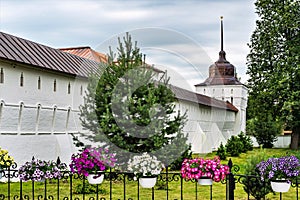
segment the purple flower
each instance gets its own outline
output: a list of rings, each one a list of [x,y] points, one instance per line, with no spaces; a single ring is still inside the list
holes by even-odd
[[[87,176],[92,173],[96,173],[98,171],[103,171],[108,167],[114,167],[116,162],[115,155],[110,153],[108,149],[97,148],[93,147],[94,148],[85,148],[81,153],[73,154],[71,158],[71,162],[70,167],[72,172],[75,173],[81,174],[85,176]]]
[[[288,179],[296,177],[299,173],[300,165],[299,160],[294,156],[284,156],[286,157],[274,158],[270,158],[266,161],[263,161],[258,164],[257,167],[258,170],[262,180],[271,179],[269,180],[278,179]]]

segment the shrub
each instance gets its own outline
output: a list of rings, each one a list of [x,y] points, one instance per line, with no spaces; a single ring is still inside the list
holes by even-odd
[[[231,136],[229,140],[228,140],[226,145],[225,145],[227,153],[232,156],[239,156],[242,151],[243,147],[243,143],[240,141],[239,137],[235,136]]]
[[[220,157],[219,158],[222,160],[225,160],[226,158],[226,149],[222,143],[221,143],[217,150],[216,155]]]
[[[87,184],[87,183],[85,184],[79,183],[75,185],[74,190],[74,194],[95,194],[97,191],[97,185]],[[100,186],[98,186],[98,194],[103,194],[103,195],[107,194],[107,191],[103,188]]]
[[[185,159],[192,159],[192,156],[191,145],[189,145],[189,148],[178,158],[169,165],[170,169],[173,170],[180,170],[181,168],[182,163],[184,160]]]
[[[250,157],[249,158],[244,166],[245,172],[246,177],[242,179],[242,183],[244,186],[244,190],[251,195],[256,199],[263,199],[265,195],[273,191],[272,190],[270,184],[267,183],[262,181],[260,177],[259,172],[256,166],[262,161],[267,159],[267,155],[266,154],[263,150],[258,153]]]
[[[245,153],[248,151],[252,151],[253,149],[253,143],[250,137],[245,134],[242,131],[238,136],[243,145],[242,151],[240,152]]]

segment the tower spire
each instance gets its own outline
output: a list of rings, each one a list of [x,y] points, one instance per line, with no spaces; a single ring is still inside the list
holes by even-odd
[[[226,54],[223,47],[223,16],[220,17],[221,21],[221,32],[220,30],[221,34],[221,49],[219,53],[219,60],[217,61],[218,63],[223,62],[228,62],[226,59]]]
[[[221,51],[223,51],[223,16],[220,17],[221,21]]]

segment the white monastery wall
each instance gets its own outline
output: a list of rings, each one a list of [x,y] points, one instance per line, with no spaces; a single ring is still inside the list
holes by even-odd
[[[235,132],[232,134],[236,135],[240,133],[241,131],[245,133],[246,127],[246,114],[247,102],[248,92],[246,86],[242,85],[211,85],[207,86],[200,86],[196,87],[196,92],[200,93],[201,94],[206,95],[219,100],[226,101],[227,101],[233,104],[239,111],[236,116],[235,125]]]
[[[225,144],[227,140],[232,134],[236,132],[235,127],[236,114],[234,112],[203,106],[199,106],[199,104],[193,103],[186,101],[180,101],[176,108],[180,110],[181,114],[187,111],[187,117],[188,119],[183,129],[184,133],[188,134],[189,143],[193,144],[192,145],[192,151],[195,153],[208,153],[213,151],[219,146],[221,142]]]
[[[79,105],[83,103],[84,92],[87,85],[87,79],[69,76],[65,74],[51,72],[30,66],[4,62],[0,62],[0,66],[4,73],[4,82],[0,84],[0,146],[9,151],[19,165],[31,159],[32,156],[43,159],[56,160],[58,155],[63,162],[69,163],[71,154],[76,151],[69,133],[77,133],[83,131],[79,119]],[[183,114],[186,110],[188,119],[183,131],[189,135],[189,140],[192,144],[192,150],[196,153],[207,153],[217,148],[221,142],[225,143],[229,136],[236,133],[239,128],[234,124],[237,118],[235,112],[212,108],[181,100],[177,107]],[[23,86],[20,85],[23,79]]]
[[[69,161],[71,154],[75,150],[69,133],[79,133],[82,129],[79,119],[79,105],[83,103],[84,90],[87,85],[87,80],[55,73],[51,73],[43,70],[30,68],[27,66],[17,65],[1,62],[0,65],[4,73],[4,82],[0,84],[0,146],[10,152],[15,158],[18,163],[23,163],[31,159],[32,155],[38,158],[56,160],[59,155],[63,161]],[[23,86],[21,86],[21,79],[23,79]],[[55,89],[54,82],[56,82],[56,89]]]

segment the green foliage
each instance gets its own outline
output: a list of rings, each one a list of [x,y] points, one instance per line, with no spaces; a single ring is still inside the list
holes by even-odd
[[[225,146],[226,148],[227,153],[232,156],[239,156],[242,151],[243,148],[243,144],[240,140],[238,136],[231,136],[228,140]]]
[[[259,126],[274,128],[271,122],[280,121],[293,130],[293,135],[297,140],[292,143],[293,148],[298,148],[298,136],[300,131],[300,82],[295,80],[300,80],[300,50],[299,46],[300,42],[300,33],[299,29],[300,19],[300,1],[296,0],[257,0],[255,3],[258,19],[256,22],[256,28],[253,33],[249,44],[250,52],[247,57],[248,65],[247,73],[250,77],[248,81],[249,94],[247,112],[247,119],[253,119],[260,121]],[[268,141],[267,146],[270,146],[270,142],[274,137],[268,137]],[[264,134],[271,135],[266,132],[264,127]],[[261,140],[262,138],[261,133],[258,133]]]
[[[256,118],[254,118],[247,122],[247,132],[255,137],[258,143],[258,144],[263,146],[263,148],[271,148],[273,147],[273,143],[277,140],[277,137],[281,130],[281,125],[280,123],[269,120],[262,121]]]
[[[170,169],[173,170],[180,170],[182,165],[182,163],[184,160],[185,159],[192,159],[192,156],[191,145],[189,145],[189,148],[177,159],[169,165]]]
[[[245,175],[249,175],[248,176],[242,179],[242,183],[244,186],[244,191],[248,193],[254,197],[256,199],[261,200],[259,199],[264,199],[265,195],[273,191],[272,190],[270,184],[262,181],[260,177],[259,173],[256,167],[257,164],[264,160],[267,160],[268,156],[263,149],[261,151],[249,157],[245,163],[244,168],[245,172]]]
[[[222,143],[221,141],[221,143],[217,150],[216,155],[220,157],[219,158],[222,160],[225,160],[227,156],[226,155],[226,149]]]
[[[167,183],[165,181],[159,180],[158,180],[155,185],[155,189],[158,190],[167,190]]]
[[[156,156],[161,160],[175,160],[178,153],[181,153],[188,149],[187,136],[181,132],[187,116],[174,109],[177,100],[168,83],[169,79],[165,73],[159,73],[155,71],[145,63],[145,59],[136,44],[132,44],[131,35],[127,34],[122,41],[119,37],[119,45],[116,53],[110,49],[107,63],[102,63],[100,72],[91,76],[85,99],[85,104],[81,108],[81,120],[84,128],[93,133],[86,136],[91,142],[100,142],[108,146],[117,153],[119,163],[127,162],[129,157],[123,155],[133,153],[154,152],[159,152]]]
[[[95,194],[97,191],[97,185],[90,184],[86,183],[85,184],[81,183],[77,183],[74,188],[73,192],[75,193],[73,194]],[[100,186],[98,186],[98,194],[103,194],[103,195],[107,194],[107,191],[103,188]]]
[[[250,137],[245,134],[242,131],[238,136],[243,145],[242,151],[240,152],[245,153],[248,151],[252,151],[253,149],[253,143]]]

